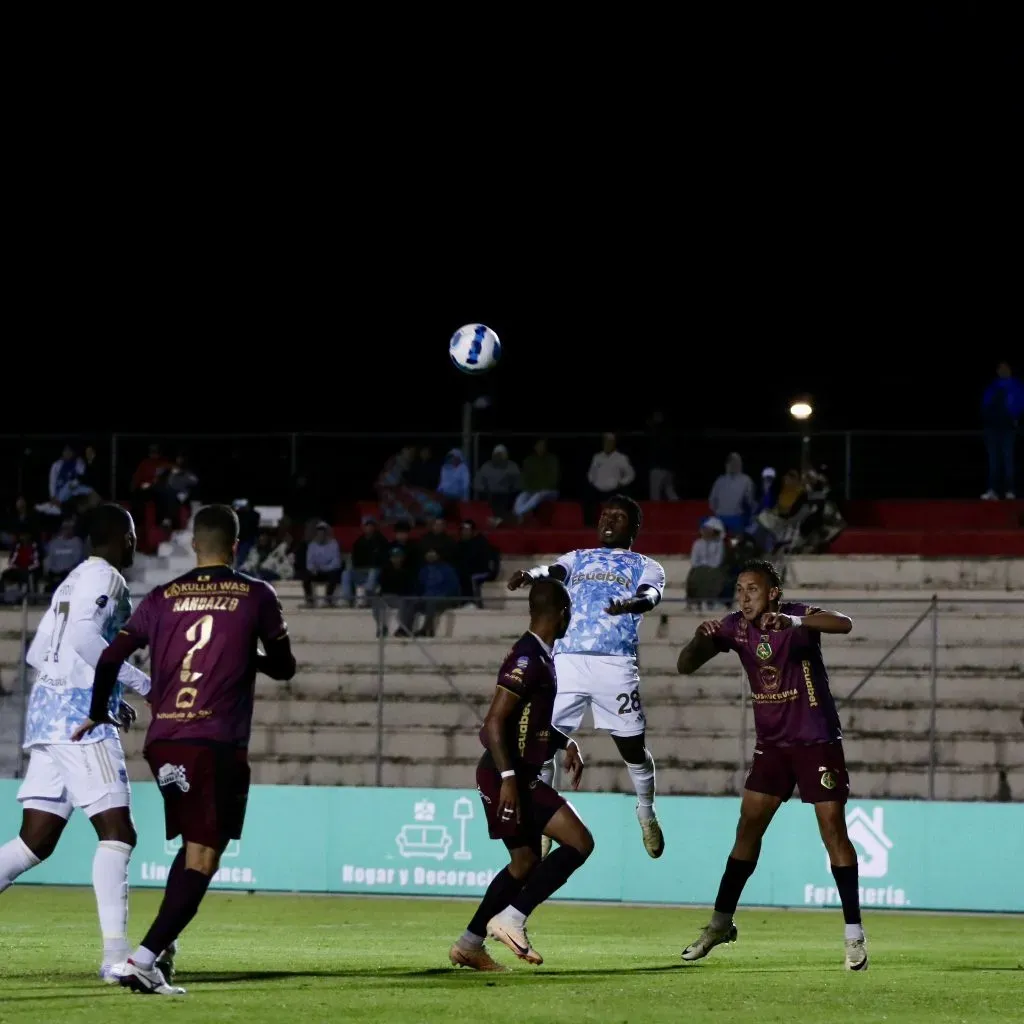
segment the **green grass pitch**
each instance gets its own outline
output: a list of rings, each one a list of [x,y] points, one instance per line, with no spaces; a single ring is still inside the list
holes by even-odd
[[[613,1024],[724,1022],[806,1024],[967,1024],[1024,1021],[1024,917],[943,916],[878,913],[866,916],[871,962],[866,974],[843,971],[842,916],[835,911],[739,910],[739,943],[717,949],[704,961],[682,967],[678,954],[707,920],[707,909],[556,904],[540,907],[531,921],[531,938],[547,962],[533,969],[490,942],[494,956],[514,969],[505,976],[450,969],[446,951],[474,909],[469,901],[211,894],[183,938],[178,980],[190,993],[178,1000],[139,996],[98,982],[98,932],[91,890],[17,885],[0,897],[0,1022],[145,1021],[315,1024],[322,1021],[386,1022],[390,1024],[591,1021]],[[137,941],[157,909],[160,893],[138,890],[132,894],[131,937]]]

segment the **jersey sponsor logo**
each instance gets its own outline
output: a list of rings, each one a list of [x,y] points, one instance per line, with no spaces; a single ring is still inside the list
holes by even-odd
[[[570,585],[575,586],[583,582],[588,581],[614,583],[621,586],[630,586],[630,580],[626,577],[618,573],[611,571],[592,571],[584,573],[579,573],[573,576]]]
[[[516,668],[520,670],[524,670],[528,667],[529,663],[529,658],[524,656],[517,659],[516,664]]]
[[[809,707],[814,708],[818,706],[815,690],[812,677],[811,662],[803,659],[802,664],[803,675],[807,693]]]
[[[157,774],[157,781],[159,787],[177,786],[183,793],[187,793],[190,788],[185,768],[181,765],[172,765],[168,763],[161,766]]]
[[[517,744],[520,756],[524,755],[527,743],[529,728],[529,724],[531,709],[531,704],[527,703],[523,708],[519,720]]]

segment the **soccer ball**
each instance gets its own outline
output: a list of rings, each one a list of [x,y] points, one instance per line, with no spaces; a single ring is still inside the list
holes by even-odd
[[[496,364],[500,356],[501,346],[498,337],[493,330],[481,324],[470,324],[462,327],[453,334],[450,340],[450,358],[455,367],[462,372],[469,374],[479,374],[492,369]]]

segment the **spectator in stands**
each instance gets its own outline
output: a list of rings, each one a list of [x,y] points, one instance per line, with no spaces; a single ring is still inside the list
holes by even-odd
[[[32,594],[37,590],[41,568],[39,547],[28,530],[23,530],[9,556],[7,567],[0,576],[0,587],[6,588],[9,584],[18,587],[20,592]]]
[[[508,451],[505,445],[499,444],[494,447],[491,458],[478,469],[474,483],[474,490],[480,498],[489,502],[492,512],[491,526],[499,526],[511,513],[515,497],[521,488],[521,480],[519,468],[508,456]]]
[[[160,514],[161,510],[157,504],[158,496],[153,487],[167,475],[173,464],[161,454],[159,445],[153,442],[148,449],[148,454],[137,466],[131,481],[131,509],[140,537],[140,548],[144,549],[151,545],[151,540],[147,535],[146,527],[147,519],[147,507],[153,503],[156,507],[156,516],[158,522],[163,518]]]
[[[55,590],[71,571],[84,560],[85,554],[83,541],[75,534],[75,520],[69,519],[63,522],[59,533],[48,542],[44,564],[46,585],[50,591]]]
[[[38,536],[40,525],[38,514],[30,508],[28,502],[24,496],[18,496],[10,513],[5,519],[0,529],[0,549],[9,550],[16,545],[21,534],[27,532],[30,537],[34,539]]]
[[[437,517],[430,525],[430,529],[418,540],[419,564],[422,565],[429,551],[435,551],[443,562],[451,564],[455,556],[455,542],[448,532],[445,518]]]
[[[520,524],[541,504],[546,501],[556,501],[559,495],[560,469],[558,457],[549,451],[546,440],[540,439],[535,442],[533,452],[524,459],[522,470],[522,490],[516,497],[513,510]]]
[[[434,457],[430,447],[425,445],[419,448],[407,475],[407,482],[412,486],[428,491],[436,491],[441,467]]]
[[[414,575],[418,572],[420,565],[420,552],[418,546],[411,538],[411,524],[405,520],[400,520],[394,524],[394,540],[392,546],[392,551],[396,546],[402,550],[404,558],[404,563]]]
[[[454,563],[458,572],[460,581],[460,591],[463,597],[470,599],[479,607],[483,608],[482,595],[482,584],[496,579],[500,570],[500,551],[477,528],[475,521],[466,518],[461,525],[461,537],[457,545]]]
[[[679,500],[674,484],[674,448],[671,436],[666,429],[664,412],[657,410],[652,413],[647,422],[649,454],[649,495],[651,501],[667,500],[672,501]]]
[[[195,473],[188,466],[185,454],[179,454],[172,465],[168,468],[160,470],[150,490],[157,505],[157,518],[164,528],[171,530],[181,528],[182,513],[199,481]]]
[[[362,535],[354,541],[347,565],[342,576],[342,597],[351,608],[355,605],[357,588],[361,587],[367,597],[376,594],[381,571],[387,561],[390,544],[381,533],[373,516],[366,515],[362,520]]]
[[[603,435],[602,450],[594,454],[588,472],[590,491],[588,499],[583,504],[588,525],[596,525],[599,507],[615,493],[628,493],[628,489],[635,479],[635,471],[628,456],[617,449],[617,440],[615,434],[609,432]]]
[[[775,507],[777,500],[775,483],[776,479],[776,471],[773,467],[767,466],[762,469],[761,478],[761,491],[755,511],[755,516],[761,512]]]
[[[434,637],[436,628],[436,620],[444,611],[458,603],[459,591],[459,579],[453,567],[441,559],[437,550],[431,547],[425,551],[423,564],[418,573],[418,591],[422,599],[423,623],[415,635],[419,636]]]
[[[96,447],[88,443],[83,450],[82,464],[83,462],[82,472],[79,478],[81,484],[92,492],[97,503],[101,500],[100,495],[104,493],[109,484],[109,475],[105,475],[106,469],[100,462]]]
[[[727,531],[738,534],[744,531],[749,521],[756,503],[754,485],[749,476],[743,472],[742,457],[734,451],[728,456],[725,466],[725,472],[716,479],[710,493],[709,502],[712,513],[725,525]]]
[[[464,461],[461,449],[453,447],[448,453],[440,471],[437,492],[447,505],[463,501],[468,501],[470,494],[470,476],[468,467]]]
[[[990,383],[983,396],[982,415],[985,431],[985,441],[988,457],[988,489],[981,497],[986,500],[996,500],[1001,492],[1006,499],[1015,500],[1014,462],[1016,434],[1021,420],[1024,416],[1024,385],[1013,376],[1009,362],[1003,361],[998,365],[995,379]]]
[[[721,599],[726,580],[724,565],[726,555],[724,542],[725,526],[717,517],[709,517],[702,523],[699,537],[694,541],[691,549],[690,566],[686,581],[687,599],[690,607],[698,609],[703,607],[710,610],[715,600]]]
[[[412,468],[416,453],[414,446],[405,446],[386,463],[380,474],[376,485],[382,518],[387,522],[404,519],[417,523],[423,523],[443,513],[442,501],[434,490],[415,486],[409,482],[408,475]]]
[[[245,564],[252,549],[256,543],[260,532],[260,515],[246,498],[239,498],[231,502],[239,521],[239,537],[236,555],[236,566],[241,566]]]
[[[294,575],[294,555],[291,550],[292,540],[286,530],[277,537],[271,530],[261,530],[255,544],[250,549],[244,563],[241,566],[241,571],[269,582],[292,579]]]
[[[321,583],[325,584],[325,600],[328,607],[335,604],[334,594],[340,582],[343,565],[340,547],[327,522],[321,521],[317,526],[314,536],[307,546],[306,551],[305,571],[302,578],[303,588],[307,607],[315,607],[316,603],[314,584]]]
[[[38,510],[50,516],[59,515],[64,505],[69,503],[76,497],[90,495],[91,489],[80,480],[86,473],[85,461],[76,454],[71,445],[65,444],[61,457],[52,464],[49,473],[49,502],[41,506],[37,506]]]
[[[377,626],[377,636],[388,636],[388,609],[396,608],[398,623],[395,631],[395,636],[412,637],[418,587],[417,575],[407,563],[405,548],[398,545],[391,548],[389,560],[382,568],[380,579],[380,596],[373,604],[373,613]]]

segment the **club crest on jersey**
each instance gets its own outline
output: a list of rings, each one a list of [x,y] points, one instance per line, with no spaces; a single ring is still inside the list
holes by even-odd
[[[768,635],[762,634],[759,642],[755,650],[757,657],[763,661],[769,660],[772,656],[773,652]]]
[[[186,772],[184,766],[178,765],[165,764],[160,767],[157,776],[157,780],[158,786],[163,787],[175,785],[184,793],[188,792],[190,788],[190,784],[187,779]]]
[[[759,674],[763,690],[767,693],[773,693],[778,691],[780,684],[781,674],[777,668],[770,666],[764,666],[759,669]]]
[[[832,772],[826,770],[821,775],[820,782],[823,787],[829,790],[831,790],[835,788],[837,784],[835,776]]]

